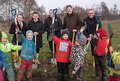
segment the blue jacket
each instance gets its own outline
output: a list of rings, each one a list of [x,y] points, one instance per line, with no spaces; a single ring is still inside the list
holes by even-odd
[[[36,48],[34,43],[33,40],[29,40],[29,39],[24,37],[24,35],[21,36],[23,36],[22,41],[22,46],[21,55],[22,59],[29,60],[36,59]],[[31,32],[32,33],[29,29],[28,32]]]
[[[5,58],[5,54],[0,50],[0,68],[5,67],[6,62]]]

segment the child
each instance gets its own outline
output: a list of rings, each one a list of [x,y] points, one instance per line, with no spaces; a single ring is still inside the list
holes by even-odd
[[[62,30],[62,34],[61,38],[57,38],[56,36],[53,36],[53,41],[55,42],[56,46],[56,56],[57,64],[58,72],[57,81],[69,81],[69,57],[71,52],[72,42],[68,40],[69,34],[68,30],[64,30],[63,32]]]
[[[98,31],[98,42],[95,48],[95,57],[94,55],[95,61],[95,72],[96,74],[95,81],[101,81],[101,73],[102,75],[102,81],[108,81],[107,77],[106,68],[106,64],[105,66],[106,60],[106,55],[108,51],[109,43],[109,41],[107,33],[105,29],[104,28],[100,28]]]
[[[72,48],[71,51],[70,60],[71,62],[74,66],[74,71],[73,69],[72,73],[77,75],[76,76],[77,81],[83,81],[82,78],[82,73],[84,61],[85,55],[87,52],[86,51],[86,47],[87,39],[81,32],[77,32],[76,37],[75,44]]]
[[[12,50],[19,50],[23,47],[21,46],[14,45],[8,42],[8,38],[6,34],[3,32],[2,31],[2,35],[0,45],[0,50],[4,52],[6,59],[6,63],[5,67],[7,75],[8,81],[15,81],[14,72],[12,65],[12,59],[11,54]]]
[[[33,58],[35,61],[36,57],[36,49],[35,45],[33,41],[33,32],[30,30],[29,29],[26,33],[26,39],[23,35],[22,44],[21,57],[22,59],[21,66],[18,73],[17,77],[17,81],[21,81],[26,70],[27,70],[27,77],[28,81],[31,81],[32,79],[32,70]]]
[[[5,81],[4,78],[3,72],[5,69],[5,63],[6,65],[5,56],[4,54],[1,50],[0,53],[0,81]]]

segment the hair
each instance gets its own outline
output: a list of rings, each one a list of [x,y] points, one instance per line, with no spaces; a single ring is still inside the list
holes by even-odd
[[[73,8],[72,5],[68,5],[67,4],[66,9],[69,7]]]
[[[94,9],[88,9],[87,12],[90,11],[94,11],[95,13]]]
[[[38,12],[33,12],[32,15],[36,14],[40,15],[39,14]]]

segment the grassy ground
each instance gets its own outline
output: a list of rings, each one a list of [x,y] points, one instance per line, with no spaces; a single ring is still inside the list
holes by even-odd
[[[43,43],[44,47],[42,49],[42,53],[40,55],[40,59],[41,63],[38,67],[38,69],[34,70],[33,73],[33,81],[56,81],[57,71],[57,70],[56,66],[55,66],[51,64],[50,63],[50,59],[52,58],[52,54],[50,54],[50,51],[47,40],[46,39],[46,34],[44,34],[43,37]],[[93,79],[94,77],[95,72],[94,74],[94,68],[92,68],[91,61],[92,61],[92,57],[90,51],[90,47],[88,50],[87,59],[86,57],[88,66],[86,70],[84,70],[83,75],[84,81],[94,81]],[[113,29],[114,35],[112,41],[113,48],[116,49],[118,45],[120,42],[119,43],[120,39],[120,21],[115,21],[117,22],[111,22],[112,27]],[[71,70],[70,72],[70,77],[71,81],[75,81],[73,78],[72,74],[71,76]],[[107,25],[106,23],[108,22],[103,22],[103,27],[108,28],[106,27]],[[70,71],[71,69],[71,64],[70,66]],[[10,38],[11,40],[11,36],[9,36]]]

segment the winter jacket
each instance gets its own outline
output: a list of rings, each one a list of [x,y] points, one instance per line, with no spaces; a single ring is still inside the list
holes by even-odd
[[[36,59],[36,48],[33,40],[29,40],[23,36],[22,43],[21,57],[26,60],[29,60]]]
[[[65,18],[64,16],[63,29],[67,28],[70,32],[70,39],[72,39],[72,30],[75,29],[79,30],[83,25],[83,24],[78,14],[74,13],[70,14],[71,15],[67,14],[66,14]]]
[[[80,46],[74,45],[71,50],[70,61],[74,66],[74,69],[76,73],[78,71],[80,67],[83,67],[85,55],[87,54],[86,49],[86,44],[85,46],[79,45]]]
[[[12,62],[12,58],[11,54],[12,50],[21,50],[22,46],[14,45],[8,42],[5,44],[4,45],[1,41],[0,46],[0,50],[4,52],[6,58],[6,62]]]
[[[88,37],[89,37],[89,34],[93,34],[93,36],[96,32],[97,23],[98,25],[99,23],[96,18],[96,17],[91,18],[87,17],[86,17],[83,22],[85,22],[83,23],[87,26],[84,32],[85,36]],[[99,27],[100,29],[100,26]]]
[[[13,35],[12,43],[15,44],[16,44],[16,36],[15,31],[16,33],[16,26],[14,21],[11,25],[9,32],[10,34],[14,34]],[[23,21],[23,27],[21,28],[19,23],[17,22],[19,30],[24,34],[25,37],[25,35],[27,30],[27,26],[26,28],[27,24]],[[19,42],[19,45],[21,45],[21,42]]]
[[[56,45],[56,59],[58,62],[67,63],[69,62],[69,58],[71,51],[72,45],[71,41],[67,40],[64,40],[59,38],[55,36],[53,36],[53,39]]]
[[[5,58],[5,54],[1,51],[0,52],[0,68],[5,67],[6,62]]]
[[[100,56],[107,54],[109,46],[109,39],[107,38],[99,38],[98,41],[97,46],[95,48],[95,55],[96,53],[99,57]]]
[[[28,22],[27,28],[28,30],[32,30],[34,32],[38,32],[37,39],[36,44],[37,42],[36,46],[37,44],[36,48],[41,48],[43,46],[42,39],[42,34],[43,34],[45,30],[43,22],[40,20],[39,20],[36,22],[33,21],[35,20],[32,20]]]
[[[61,19],[57,16],[55,16],[54,27],[55,30],[54,33],[57,37],[60,37],[61,34],[60,31],[62,28],[62,23]],[[50,33],[51,28],[50,27],[52,23],[52,19],[53,18],[49,17],[45,19],[44,26],[47,33],[47,39]]]

